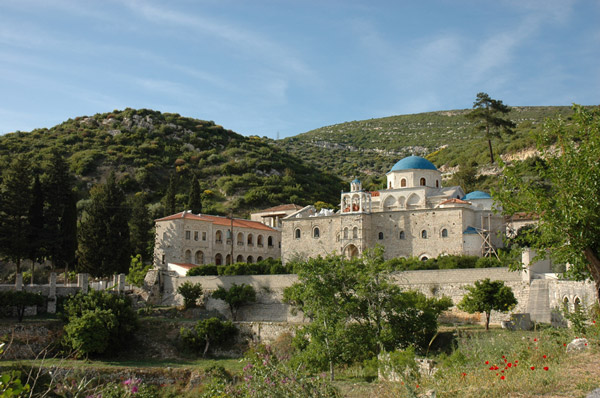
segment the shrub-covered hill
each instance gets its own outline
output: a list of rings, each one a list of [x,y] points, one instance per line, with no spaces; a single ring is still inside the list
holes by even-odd
[[[364,186],[370,189],[376,189],[382,182],[382,177],[402,157],[414,154],[427,157],[443,170],[459,166],[468,166],[476,169],[490,163],[487,140],[474,129],[474,122],[465,116],[472,110],[465,110],[441,111],[348,122],[320,128],[302,134],[277,141],[279,146],[289,152],[327,171],[346,179],[356,176],[362,177]],[[508,116],[517,126],[514,134],[493,140],[494,154],[501,155],[515,153],[534,146],[531,132],[541,128],[545,119],[559,115],[566,117],[572,115],[572,108],[564,106],[544,107],[513,107]],[[326,164],[321,161],[325,158],[330,159]]]
[[[170,177],[175,176],[178,210],[185,209],[193,173],[198,177],[203,195],[203,212],[223,214],[231,209],[239,216],[250,210],[285,203],[309,204],[320,200],[337,204],[342,183],[339,179],[305,163],[297,157],[259,137],[245,137],[214,123],[146,109],[136,110],[129,108],[123,111],[74,118],[52,128],[37,129],[30,132],[16,132],[0,136],[0,166],[6,165],[13,155],[24,152],[40,170],[53,148],[59,147],[67,158],[72,171],[76,176],[81,197],[85,198],[90,187],[107,176],[111,171],[115,171],[119,182],[127,193],[146,192],[148,201],[155,203],[153,215],[160,216],[160,201],[165,193]]]

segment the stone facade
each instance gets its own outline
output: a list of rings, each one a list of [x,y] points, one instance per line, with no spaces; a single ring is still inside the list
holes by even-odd
[[[200,214],[195,216],[189,210],[154,221],[156,228],[155,238],[154,265],[162,269],[167,269],[169,262],[183,269],[198,265],[207,264],[225,265],[234,262],[245,262],[252,263],[265,259],[271,258],[275,259],[280,257],[280,245],[281,235],[280,231],[258,222],[235,218],[229,218]]]
[[[503,217],[496,213],[490,195],[477,191],[466,195],[461,187],[442,187],[440,171],[426,159],[414,155],[398,162],[387,175],[387,189],[374,192],[364,191],[359,180],[352,181],[349,192],[341,193],[339,212],[324,210],[317,213],[313,206],[308,206],[291,214],[282,220],[282,259],[284,263],[295,258],[302,259],[330,254],[342,254],[348,257],[359,256],[364,250],[380,245],[384,247],[386,258],[408,257],[415,256],[423,260],[447,254],[491,255],[496,248],[504,246],[502,239],[506,227]]]

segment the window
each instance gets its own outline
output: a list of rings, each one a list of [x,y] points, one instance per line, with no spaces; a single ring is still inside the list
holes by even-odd
[[[348,227],[344,228],[343,233],[343,237],[344,239],[348,239],[348,228],[346,228]]]
[[[436,180],[436,188],[439,188],[439,180]]]
[[[389,189],[392,189],[392,184],[393,183],[389,182]]]
[[[197,251],[195,254],[195,264],[199,265],[203,264],[203,252],[201,251]]]
[[[301,237],[301,233],[300,229],[296,229],[295,232],[295,237],[296,239],[300,239]]]
[[[399,239],[404,240],[405,238],[405,233],[404,231],[400,231],[399,234]]]
[[[248,256],[247,261],[247,263],[253,263],[253,258],[252,256]]]
[[[257,262],[263,261],[263,259],[260,255],[258,258],[257,256]]]
[[[252,246],[253,244],[253,236],[252,234],[248,234],[247,241],[247,245]]]
[[[426,230],[422,230],[421,233],[421,238],[423,239],[427,239],[428,235],[427,231]]]
[[[269,236],[267,240],[269,248],[270,247],[274,246],[273,245],[273,240],[271,236]]]
[[[320,231],[318,227],[315,227],[313,230],[313,238],[319,238],[320,236]]]
[[[353,238],[356,239],[358,238],[358,229],[359,228],[355,227],[353,229]]]
[[[243,232],[242,234],[241,232],[237,234],[237,245],[239,246],[243,246],[244,244],[244,239]]]
[[[568,297],[564,297],[563,301],[563,305],[564,311],[568,313],[569,311],[569,301]]]
[[[406,179],[404,178],[402,178],[401,181],[400,186],[402,187],[406,187],[407,183]]]
[[[263,237],[262,235],[258,235],[257,238],[257,246],[259,247],[263,247]]]
[[[384,234],[383,232],[379,232],[378,234],[378,238],[379,240],[383,240],[384,238]]]
[[[190,240],[191,238],[191,231],[185,231],[185,238],[186,240]]]
[[[191,252],[190,250],[186,250],[184,260],[184,262],[188,264],[191,263]]]
[[[577,297],[575,297],[574,302],[573,308],[574,308],[575,313],[579,312],[581,308],[581,302],[579,298]]]
[[[218,243],[222,243],[222,232],[223,231],[217,230],[215,234],[215,242]]]
[[[199,240],[199,233],[198,231],[194,231],[194,240],[197,241]]]
[[[421,178],[420,180],[420,184],[421,186],[425,186],[426,184],[426,180],[425,178]]]
[[[206,232],[202,232],[202,241],[206,241]]]
[[[425,262],[426,260],[427,262],[428,258],[427,256],[423,256],[421,259],[421,261]]]
[[[238,255],[236,261],[238,263],[240,263],[244,261],[244,259],[242,255]]]
[[[161,261],[164,266],[165,263],[165,255],[163,254],[161,258]]]
[[[441,234],[442,238],[447,238],[448,236],[448,231],[445,227],[443,230],[442,228]]]
[[[215,255],[215,265],[222,265],[222,255],[219,253]]]

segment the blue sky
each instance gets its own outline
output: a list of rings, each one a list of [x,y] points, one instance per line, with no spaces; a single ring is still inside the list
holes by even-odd
[[[0,134],[53,126],[72,117],[102,113],[125,108],[148,108],[216,122],[241,134],[282,138],[340,122],[430,111],[470,108],[477,93],[483,91],[509,105],[596,105],[600,103],[600,1],[528,0],[485,1],[477,0],[387,1],[369,0],[251,0],[163,0],[0,0]]]

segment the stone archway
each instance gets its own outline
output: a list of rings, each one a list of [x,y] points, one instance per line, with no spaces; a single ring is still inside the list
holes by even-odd
[[[348,244],[350,245],[346,246],[343,252],[344,257],[348,258],[346,259],[351,259],[359,256],[360,253],[359,252],[358,248],[353,244]]]

